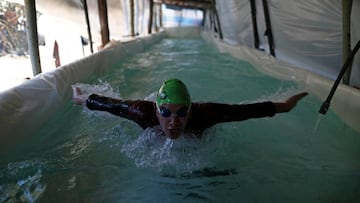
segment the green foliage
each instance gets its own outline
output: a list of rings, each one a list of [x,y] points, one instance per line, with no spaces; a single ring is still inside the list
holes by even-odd
[[[6,1],[1,1],[0,4],[0,56],[3,55],[8,54],[25,55],[28,49],[26,37],[26,22],[25,15],[24,6],[19,4]]]

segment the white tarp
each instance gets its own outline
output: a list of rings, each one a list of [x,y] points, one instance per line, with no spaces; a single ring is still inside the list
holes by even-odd
[[[203,34],[203,38],[214,43],[221,51],[228,53],[237,58],[247,61],[260,71],[277,78],[284,80],[292,80],[302,85],[307,91],[321,99],[325,100],[333,84],[332,80],[321,77],[311,72],[297,67],[285,62],[281,61],[266,53],[244,46],[236,46],[228,44]],[[346,123],[354,129],[360,132],[360,119],[359,115],[360,109],[360,91],[349,86],[340,84],[331,102],[330,108]]]
[[[268,4],[272,31],[274,39],[274,46],[276,58],[294,65],[303,69],[309,70],[322,76],[332,79],[336,78],[343,64],[342,52],[342,43],[343,39],[342,32],[342,7],[341,0],[305,0],[301,1],[293,0],[267,0]],[[218,10],[224,41],[230,44],[254,47],[254,42],[251,13],[250,0],[228,0],[226,1],[216,1],[216,6]],[[263,5],[261,0],[256,0],[257,22],[260,43],[260,47],[269,53],[268,42],[268,38],[264,35],[266,30]],[[360,25],[357,20],[360,19],[360,1],[353,1],[353,6],[351,20],[351,27],[352,47],[360,38]],[[354,63],[351,78],[351,85],[360,87],[360,70],[359,53]],[[209,21],[211,18],[208,12],[207,17],[207,30],[210,26]]]

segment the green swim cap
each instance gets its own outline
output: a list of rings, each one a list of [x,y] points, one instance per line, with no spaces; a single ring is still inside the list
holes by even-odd
[[[169,79],[162,84],[157,95],[156,102],[157,106],[161,106],[163,104],[182,104],[188,106],[190,106],[191,101],[190,100],[190,96],[188,91],[187,88],[183,82],[177,79]]]

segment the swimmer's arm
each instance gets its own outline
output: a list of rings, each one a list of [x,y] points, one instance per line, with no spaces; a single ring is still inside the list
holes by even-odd
[[[275,102],[273,103],[275,107],[275,112],[278,113],[285,113],[291,111],[301,99],[307,95],[309,94],[307,92],[303,92],[298,94],[297,94],[288,98],[288,99],[283,102]]]
[[[88,95],[90,94],[83,94],[79,88],[74,86],[73,87],[73,102],[76,104],[81,105],[85,105],[91,110],[95,110],[106,111],[115,115],[127,118],[128,117],[129,107],[129,103],[126,101],[115,99],[94,94]]]
[[[129,110],[131,106],[132,101],[125,101],[123,100],[106,97],[95,94],[91,94],[86,101],[86,105],[88,109],[93,110],[105,111],[115,115],[120,116],[125,118],[129,118]]]
[[[197,120],[202,120],[205,126],[211,126],[217,123],[227,122],[234,121],[240,121],[249,119],[254,118],[271,117],[278,113],[283,113],[291,111],[302,98],[308,94],[304,92],[304,93],[297,94],[289,98],[283,102],[265,102],[249,104],[243,104],[237,105],[221,104],[207,103],[201,105],[202,113],[198,113],[201,115],[207,115],[201,119],[197,118]]]
[[[148,101],[137,101],[123,100],[106,97],[94,94],[90,95],[82,94],[79,88],[73,86],[73,100],[75,104],[81,105],[85,105],[91,110],[96,110],[105,111],[110,113],[133,121],[140,125],[143,129],[154,126],[159,124],[159,123],[156,117],[155,110],[155,103]]]

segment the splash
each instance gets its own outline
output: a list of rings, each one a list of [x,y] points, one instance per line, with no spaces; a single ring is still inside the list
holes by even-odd
[[[107,97],[121,99],[121,96],[119,92],[111,86],[111,84],[106,81],[99,80],[98,84],[93,84],[77,83],[72,86],[74,86],[79,88],[82,93],[83,94],[87,96],[92,94],[96,94]],[[89,110],[89,109],[84,107],[83,109],[83,113],[89,117],[93,117],[110,118],[114,117],[114,116],[106,112],[96,111]]]
[[[93,84],[77,83],[73,85],[79,88],[83,94],[91,94],[93,93],[98,94],[104,96],[115,98],[120,98],[120,96],[119,92],[112,87],[111,84],[106,81],[99,80],[98,84]]]
[[[212,163],[207,157],[210,145],[203,141],[192,137],[191,135],[184,135],[175,140],[170,139],[166,137],[158,125],[158,127],[146,129],[140,136],[124,144],[121,151],[126,154],[129,158],[133,159],[135,163],[138,167],[148,168],[152,168],[163,173],[179,174],[196,170],[207,167]]]
[[[318,115],[313,131],[313,133],[314,135],[317,131],[320,125],[323,115],[321,114]]]
[[[40,183],[40,181],[42,177],[42,172],[40,169],[32,176],[28,176],[27,178],[19,180],[15,183],[11,184],[0,185],[0,193],[5,194],[4,196],[0,196],[0,202],[36,202],[40,197],[46,190],[46,184],[44,185]]]

